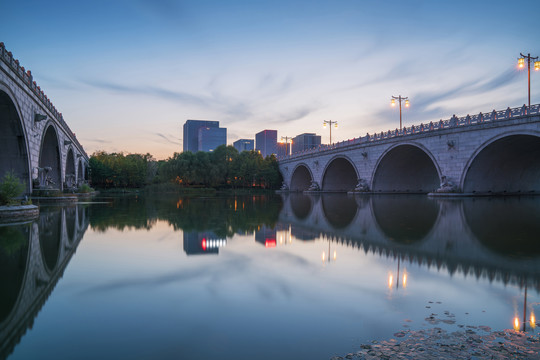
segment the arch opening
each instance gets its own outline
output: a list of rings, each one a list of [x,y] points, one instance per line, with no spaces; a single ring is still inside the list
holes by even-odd
[[[77,207],[75,206],[65,207],[65,218],[68,241],[73,242],[75,238],[75,234],[77,225]]]
[[[352,163],[348,160],[344,158],[336,158],[329,164],[325,171],[322,184],[322,190],[332,192],[344,192],[353,191],[358,181],[357,173]]]
[[[18,226],[6,226],[0,227],[0,274],[4,274],[0,278],[0,313],[0,324],[7,319],[14,309],[22,289],[27,266],[30,238],[30,227],[26,225]]]
[[[295,169],[291,178],[290,191],[303,191],[308,190],[311,185],[313,179],[311,174],[308,168],[304,165],[300,165]]]
[[[323,212],[325,217],[330,225],[336,229],[342,229],[347,227],[354,219],[358,211],[358,207],[355,198],[347,195],[348,194],[322,194],[321,197]]]
[[[497,198],[487,197],[469,198],[464,200],[463,207],[466,222],[475,236],[485,247],[498,254],[508,258],[519,259],[532,259],[540,257],[540,243],[537,238],[540,231],[540,200],[535,196],[519,196],[514,197],[505,197]]]
[[[413,145],[401,145],[392,149],[382,158],[377,167],[375,173],[372,187],[374,192],[424,193],[428,193],[435,190],[439,187],[440,183],[438,172],[432,160],[427,153],[418,147]]]
[[[470,193],[515,194],[524,193],[540,193],[540,147],[540,137],[531,135],[511,135],[495,141],[488,145],[478,153],[469,166],[463,185],[463,191]]]
[[[62,183],[61,184],[60,153],[57,134],[53,126],[51,124],[47,129],[42,142],[39,165],[40,169],[40,177],[39,175],[40,188],[52,188],[61,189]]]
[[[64,187],[68,189],[71,189],[75,187],[76,183],[75,162],[73,152],[71,148],[68,151],[68,152],[66,160],[65,175],[65,183]]]
[[[386,196],[373,196],[372,201],[372,208],[375,220],[382,231],[390,241],[406,245],[421,242],[429,233],[436,223],[439,213],[439,206],[437,202],[424,196],[414,195],[403,195],[395,196],[390,195]]]
[[[312,203],[312,197],[302,194],[290,194],[290,202],[292,210],[297,219],[302,220],[306,219],[309,215],[311,213],[313,204]]]
[[[78,161],[77,178],[77,186],[81,186],[82,185],[84,181],[83,176],[83,165],[81,160]]]
[[[61,208],[51,208],[44,211],[40,211],[39,224],[39,241],[43,259],[47,269],[50,271],[54,270],[58,262],[60,251],[62,228],[62,217]]]
[[[27,144],[23,129],[22,122],[20,118],[13,102],[6,92],[0,91],[0,180],[7,172],[12,171],[26,186],[26,192],[30,192],[30,171],[29,166]]]

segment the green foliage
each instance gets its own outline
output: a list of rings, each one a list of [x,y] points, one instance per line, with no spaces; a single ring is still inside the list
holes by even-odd
[[[19,180],[13,171],[8,171],[4,176],[0,184],[0,205],[13,205],[18,202],[14,199],[20,197],[23,193],[25,189],[25,184]]]
[[[94,192],[94,189],[92,188],[87,184],[82,184],[77,190],[78,193],[89,193]]]
[[[198,186],[220,188],[258,188],[277,189],[281,185],[282,179],[275,156],[269,156],[265,159],[256,151],[246,151],[239,153],[234,147],[221,145],[212,152],[200,152],[194,153],[190,152],[176,153],[166,161],[161,164],[158,171],[158,175],[161,181],[174,182],[183,186]]]
[[[181,195],[171,195],[147,194],[143,196],[113,197],[108,199],[109,204],[97,204],[90,206],[90,224],[93,230],[103,232],[110,228],[114,228],[122,231],[126,229],[151,229],[159,221],[165,221],[176,229],[181,229],[186,232],[197,231],[213,231],[219,236],[230,237],[239,232],[250,232],[258,230],[262,225],[274,227],[278,220],[280,211],[283,205],[281,197],[274,195],[250,195],[221,197],[206,195],[202,197]]]
[[[103,151],[98,151],[93,154],[89,161],[90,172],[93,185],[103,188],[116,188],[120,187],[129,188],[135,188],[144,186],[147,182],[155,167],[151,154],[131,154],[125,155],[122,153],[113,153],[109,154]]]

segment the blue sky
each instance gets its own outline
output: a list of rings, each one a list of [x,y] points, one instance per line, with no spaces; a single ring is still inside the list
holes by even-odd
[[[399,112],[389,106],[391,95],[410,97],[411,107],[403,112],[404,126],[469,114],[524,105],[527,100],[526,71],[518,71],[516,65],[520,52],[540,55],[539,1],[361,1],[357,0],[311,1],[215,1],[133,0],[80,2],[76,1],[1,1],[0,40],[27,69],[59,110],[88,152],[98,150],[150,153],[160,160],[182,149],[182,126],[186,119],[219,120],[221,125],[228,128],[228,144],[240,138],[254,138],[254,134],[264,129],[278,129],[278,136],[294,136],[304,132],[317,132],[328,143],[329,132],[321,127],[323,120],[338,120],[339,128],[332,131],[332,141],[339,141],[399,127]],[[540,72],[531,74],[533,103],[540,103]]]

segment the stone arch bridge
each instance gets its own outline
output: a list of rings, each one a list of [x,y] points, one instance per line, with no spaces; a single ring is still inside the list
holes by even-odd
[[[41,209],[39,219],[31,222],[15,225],[0,225],[0,238],[5,237],[11,241],[9,246],[0,247],[0,273],[5,274],[0,280],[0,291],[2,295],[0,310],[0,359],[6,359],[28,329],[32,328],[34,320],[58,282],[62,277],[67,266],[73,256],[89,225],[88,205],[48,206]]]
[[[540,105],[534,105],[529,108],[523,107],[457,118],[455,114],[451,119],[370,135],[330,145],[325,145],[279,159],[279,167],[284,179],[283,190],[296,191],[402,193],[427,193],[506,194],[540,194]]]
[[[52,188],[62,190],[77,187],[88,180],[88,156],[74,134],[49,99],[35,82],[30,71],[26,71],[6,48],[3,43],[0,43],[0,179],[7,171],[12,171],[26,183],[26,192],[31,193],[34,189],[45,188]]]

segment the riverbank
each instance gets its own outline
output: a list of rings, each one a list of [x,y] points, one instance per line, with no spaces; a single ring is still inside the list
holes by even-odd
[[[378,342],[374,341],[370,344],[362,344],[359,351],[342,356],[335,356],[330,360],[356,359],[460,359],[540,359],[540,340],[539,335],[510,330],[498,331],[491,331],[490,327],[478,326],[467,326],[466,330],[461,331],[449,332],[438,327],[424,330],[406,330],[393,334],[397,338]]]

